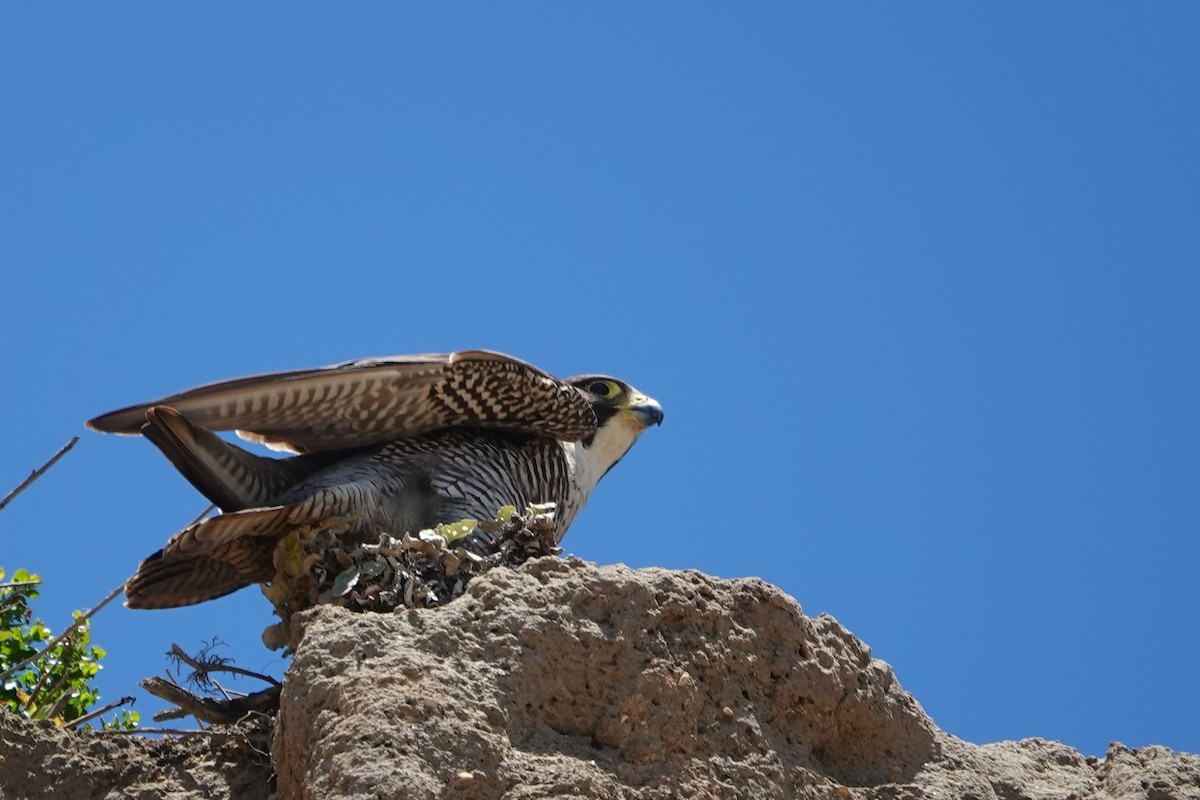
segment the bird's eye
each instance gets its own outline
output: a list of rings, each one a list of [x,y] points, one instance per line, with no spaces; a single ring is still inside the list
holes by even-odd
[[[618,393],[618,389],[614,383],[610,381],[594,381],[587,386],[587,391],[600,397],[611,397]]]

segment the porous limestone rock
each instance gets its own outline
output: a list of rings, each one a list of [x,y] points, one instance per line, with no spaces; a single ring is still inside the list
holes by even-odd
[[[940,731],[894,677],[891,668],[829,616],[806,618],[794,600],[759,579],[720,580],[698,573],[595,565],[546,557],[514,570],[494,570],[470,583],[463,597],[440,609],[358,616],[337,608],[316,608],[303,618],[274,740],[281,798],[537,798],[567,796],[630,798],[974,798],[992,800],[1059,798],[1180,798],[1200,796],[1200,758],[1154,748],[1133,752],[1116,745],[1104,760],[1087,759],[1062,744],[1035,740],[974,746]]]
[[[362,614],[332,605],[297,613],[291,631],[296,655],[286,675],[272,746],[278,800],[366,800],[386,797],[515,800],[571,796],[597,798],[822,798],[833,800],[1200,800],[1200,757],[1151,746],[1134,751],[1114,743],[1104,758],[1087,758],[1063,744],[1036,739],[973,746],[939,730],[881,661],[831,617],[806,618],[794,600],[759,579],[721,580],[694,572],[608,567],[550,557],[488,572],[470,581],[463,596],[440,608]],[[0,713],[0,798],[265,798],[271,769],[243,732],[162,741],[60,730]]]

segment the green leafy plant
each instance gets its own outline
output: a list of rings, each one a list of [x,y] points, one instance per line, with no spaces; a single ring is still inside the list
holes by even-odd
[[[75,611],[76,624],[57,639],[45,623],[33,617],[30,601],[37,597],[41,581],[39,576],[18,569],[6,583],[5,572],[0,567],[0,703],[9,710],[31,719],[46,720],[70,727],[95,719],[106,729],[130,729],[137,726],[138,713],[123,709],[106,722],[100,715],[128,702],[126,698],[97,710],[92,710],[100,698],[97,688],[91,683],[101,668],[100,662],[106,654],[102,647],[90,643],[90,623]]]

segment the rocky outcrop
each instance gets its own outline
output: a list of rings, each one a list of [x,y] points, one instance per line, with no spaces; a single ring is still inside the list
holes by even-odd
[[[628,798],[966,798],[1008,800],[1027,798],[1200,798],[1200,757],[1152,747],[1134,751],[1114,744],[1104,759],[1086,758],[1064,744],[1035,740],[975,746],[941,732],[870,650],[827,615],[808,619],[790,597],[759,580],[719,580],[694,572],[598,567],[580,561],[545,558],[475,578],[463,596],[443,608],[387,614],[360,614],[324,606],[295,617],[296,655],[287,675],[272,744],[279,798],[535,798],[569,796]],[[39,745],[11,721],[0,729],[0,781],[11,798],[18,781],[37,782],[32,768],[17,768],[10,746],[44,759],[52,772],[93,768],[112,778],[70,797],[143,796],[151,780],[171,789],[153,797],[263,796],[268,786],[261,772],[252,774],[232,743],[130,741],[38,729]],[[87,762],[71,762],[70,749],[89,753]],[[115,788],[122,777],[138,787],[123,793]]]
[[[234,800],[266,800],[272,779],[272,768],[263,730],[253,726],[230,727],[199,735],[153,739],[142,736],[88,731],[70,732],[49,723],[34,723],[0,708],[0,800],[30,800],[41,798],[60,800],[94,800],[101,798],[143,800],[198,800],[202,798],[230,798]]]
[[[791,598],[759,580],[718,580],[698,573],[596,566],[573,560],[541,559],[516,570],[496,570],[470,584],[464,597],[440,610],[357,616],[330,607],[308,612],[286,687],[274,745],[281,796],[289,798],[451,797],[480,798],[588,797],[893,798],[1200,798],[1200,758],[1153,747],[1133,752],[1115,744],[1104,760],[1088,759],[1062,744],[1037,740],[974,746],[941,732],[895,679],[892,669],[830,617],[807,618]]]

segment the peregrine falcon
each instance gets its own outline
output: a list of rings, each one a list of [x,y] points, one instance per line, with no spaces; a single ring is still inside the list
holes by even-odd
[[[124,586],[130,608],[167,608],[199,603],[273,578],[272,554],[279,539],[298,526],[336,525],[364,541],[385,533],[413,532],[466,518],[491,519],[502,506],[550,502],[557,504],[555,537],[560,539],[599,481],[628,450],[642,430],[664,419],[661,405],[621,380],[603,375],[583,375],[560,380],[519,359],[489,351],[474,351],[364,359],[323,368],[266,374],[210,384],[96,417],[87,426],[99,432],[145,435],[195,487],[223,512],[177,532],[161,550],[148,557]],[[236,430],[240,438],[296,454],[278,459],[251,453],[214,434],[214,430]]]

